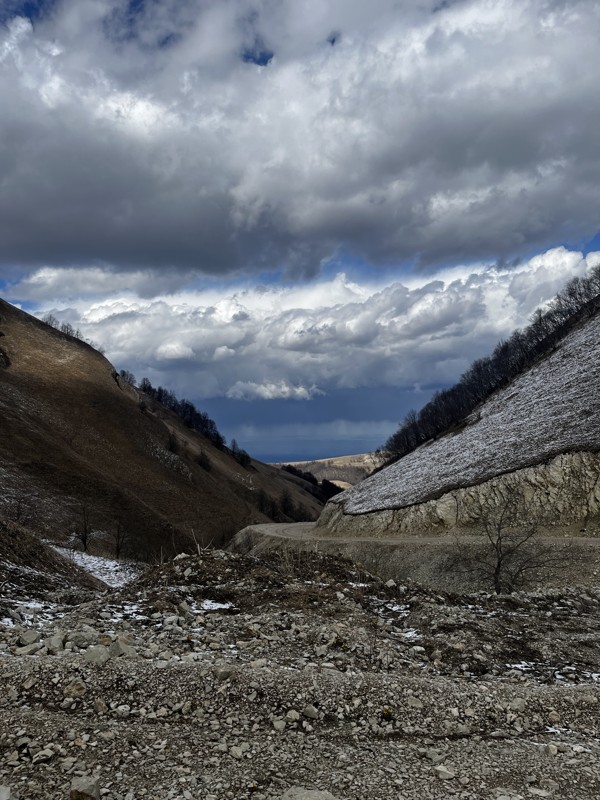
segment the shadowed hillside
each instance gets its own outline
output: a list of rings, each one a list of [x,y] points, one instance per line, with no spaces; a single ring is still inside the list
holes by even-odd
[[[320,503],[297,481],[288,480],[284,473],[257,461],[241,466],[226,449],[216,448],[206,437],[189,429],[175,413],[132,387],[118,375],[110,362],[90,345],[57,330],[0,300],[0,514],[59,541],[73,531],[102,531],[107,548],[121,535],[124,552],[142,558],[194,547],[194,537],[199,544],[220,544],[251,521],[311,519],[319,513]]]

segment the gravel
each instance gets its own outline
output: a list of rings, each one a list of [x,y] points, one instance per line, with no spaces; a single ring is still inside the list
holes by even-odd
[[[333,800],[459,798],[467,800],[573,796],[585,800],[600,796],[600,684],[600,589],[573,588],[502,597],[453,595],[383,581],[343,559],[307,553],[271,554],[260,560],[214,550],[154,567],[127,586],[54,607],[54,617],[35,623],[27,616],[0,627],[0,787],[31,800],[87,797],[111,800]],[[35,654],[19,654],[22,639],[30,629],[40,633]]]

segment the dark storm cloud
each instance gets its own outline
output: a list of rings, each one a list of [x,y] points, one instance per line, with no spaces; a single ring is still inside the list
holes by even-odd
[[[128,3],[111,0],[64,0],[51,4],[31,22],[14,3],[0,33],[0,265],[110,266],[113,271],[153,269],[217,274],[283,268],[291,275],[313,273],[341,248],[372,262],[397,263],[419,256],[423,263],[505,256],[592,234],[596,228],[600,161],[597,154],[600,9],[597,3],[538,0],[468,0],[452,3],[378,1],[367,5],[357,0],[218,0]]]

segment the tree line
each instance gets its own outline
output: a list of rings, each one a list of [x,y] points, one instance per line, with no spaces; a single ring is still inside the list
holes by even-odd
[[[392,463],[413,451],[426,441],[433,439],[462,424],[475,408],[497,390],[507,385],[519,374],[530,367],[543,356],[554,350],[560,341],[581,321],[593,317],[600,309],[600,265],[593,268],[587,276],[573,278],[543,310],[538,308],[531,317],[529,326],[515,330],[509,338],[498,343],[491,355],[474,361],[454,386],[437,392],[420,411],[410,410],[397,431],[389,437],[383,448],[387,464]]]
[[[105,349],[90,339],[85,338],[80,330],[76,328],[69,322],[62,322],[56,318],[53,314],[49,313],[42,318],[42,322],[54,328],[67,336],[77,339],[86,343],[98,351],[103,355],[105,354]]]
[[[197,410],[194,404],[186,399],[179,400],[173,392],[161,386],[154,387],[148,378],[143,378],[140,382],[138,387],[141,392],[173,411],[183,422],[187,427],[203,435],[216,447],[221,450],[225,449],[226,440],[218,430],[215,422],[204,412]],[[135,377],[129,372],[122,370],[120,376],[135,387]]]

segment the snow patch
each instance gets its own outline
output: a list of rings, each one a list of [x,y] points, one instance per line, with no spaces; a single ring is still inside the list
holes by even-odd
[[[130,562],[124,562],[100,556],[96,556],[66,548],[53,546],[56,551],[105,583],[112,588],[120,588],[134,580],[138,575],[140,570],[139,566]]]

